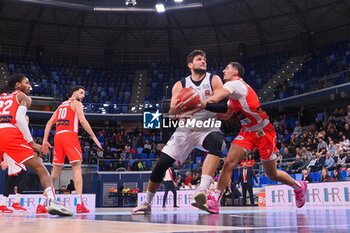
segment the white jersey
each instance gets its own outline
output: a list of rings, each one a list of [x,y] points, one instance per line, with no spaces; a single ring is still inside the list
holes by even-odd
[[[189,76],[180,81],[182,82],[183,88],[191,88],[197,92],[202,100],[206,100],[208,98],[213,95],[213,90],[211,82],[213,77],[210,73],[206,73],[205,77],[200,81],[193,81],[190,75]],[[192,117],[192,119],[201,120],[199,121],[204,121],[208,119],[217,119],[217,113],[213,113],[204,109],[200,111],[195,113]],[[216,132],[220,130],[216,128],[208,128],[204,130],[208,130],[213,131],[213,129],[216,129]],[[203,130],[203,128],[191,128],[191,130]]]
[[[4,154],[4,162],[8,164],[8,175],[11,176],[16,175],[22,171],[22,170],[26,171],[26,167],[22,164],[19,164],[15,162],[12,158],[5,153]]]

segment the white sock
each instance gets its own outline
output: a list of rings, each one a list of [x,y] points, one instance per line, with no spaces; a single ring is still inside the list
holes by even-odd
[[[294,180],[294,185],[291,187],[295,190],[297,190],[301,188],[302,187],[300,183],[301,182],[299,182],[296,180]]]
[[[49,187],[45,189],[45,191],[47,195],[48,198],[51,199],[56,200],[55,195],[55,191],[54,187]]]
[[[38,203],[42,206],[45,206],[47,197],[43,195],[41,198],[40,203]]]
[[[146,202],[149,204],[151,204],[153,199],[155,195],[155,193],[152,193],[147,190],[146,197]]]
[[[200,191],[204,190],[206,191],[208,190],[211,183],[212,177],[213,176],[203,174],[202,176],[201,174],[201,178],[199,186],[197,189],[198,190],[202,190]]]
[[[77,200],[77,204],[82,204],[82,194],[77,194],[76,196]]]
[[[20,202],[20,198],[22,196],[18,193],[16,193],[16,197],[14,203],[19,203]]]
[[[2,195],[2,197],[0,205],[3,206],[5,205],[6,206],[8,201],[8,197]]]

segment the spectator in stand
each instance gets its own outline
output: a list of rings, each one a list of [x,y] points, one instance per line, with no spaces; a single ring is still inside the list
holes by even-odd
[[[197,186],[200,182],[201,176],[200,172],[196,171],[192,178],[191,184]]]
[[[346,172],[347,171],[346,181],[350,181],[350,168],[347,168]]]
[[[327,167],[327,170],[333,170],[334,168],[335,162],[332,156],[332,153],[329,151],[327,151],[326,154],[325,164],[324,165],[326,169]]]
[[[336,149],[337,149],[336,145],[335,145],[333,140],[331,140],[330,139],[329,144],[327,148],[327,152],[328,151],[333,155],[331,156],[335,156]]]
[[[291,161],[294,157],[290,152],[289,154],[289,150],[286,146],[286,148],[284,148],[283,156],[283,160],[286,161]]]
[[[187,186],[191,188],[192,188],[192,182],[191,184],[192,180],[191,172],[187,171],[186,174],[185,180],[184,181],[183,186]]]
[[[308,166],[307,165],[307,169],[311,171],[312,172],[316,171],[316,167],[315,166],[317,161],[317,157],[315,152],[312,152],[312,158]]]
[[[327,144],[324,140],[323,135],[319,134],[321,135],[318,135],[318,140],[317,138],[318,142],[317,147],[317,152],[320,152],[323,148],[327,148]]]
[[[307,169],[303,169],[302,171],[303,177],[302,175],[302,180],[306,181],[308,183],[312,183],[312,178],[311,178]]]
[[[301,138],[299,137],[301,136],[303,132],[302,133],[302,128],[299,121],[296,121],[296,125],[293,131],[293,133],[297,138]]]
[[[324,166],[325,162],[325,149],[322,149],[321,153],[316,153],[317,159],[315,166],[316,170],[317,171],[321,171]]]
[[[284,142],[285,142],[289,143],[291,139],[291,134],[288,129],[285,129],[284,131],[284,135],[283,136]]]
[[[302,161],[300,156],[298,154],[295,158],[295,161],[287,163],[288,165],[288,166],[286,170],[289,173],[300,173],[301,169],[301,168],[303,165],[303,161]]]
[[[152,147],[149,141],[150,140],[146,140],[143,149],[144,147],[143,152],[144,153],[146,153],[149,157],[149,155],[151,152]]]
[[[345,152],[350,151],[350,140],[348,138],[347,139],[345,135],[342,136],[341,146]]]
[[[343,179],[340,174],[338,169],[334,169],[333,171],[333,174],[332,178],[336,181],[343,181]]]
[[[320,182],[331,182],[332,180],[328,173],[328,170],[326,168],[322,168],[322,172],[320,180]]]

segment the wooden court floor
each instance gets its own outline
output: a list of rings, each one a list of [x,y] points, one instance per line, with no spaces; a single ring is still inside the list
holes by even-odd
[[[315,232],[335,232],[339,233],[344,232],[350,232],[350,208],[337,207],[296,209],[294,208],[282,208],[274,209],[254,207],[224,207],[219,215],[211,215],[193,208],[181,208],[177,209],[169,208],[165,208],[153,209],[152,214],[146,216],[130,214],[131,209],[127,208],[99,209],[94,213],[78,215],[71,217],[54,217],[47,215],[36,215],[33,213],[24,213],[0,214],[0,232],[13,233],[37,233],[41,232],[54,233],[102,233],[117,232],[124,233],[138,232],[142,233],[149,232],[208,232],[212,233],[235,232],[297,232],[302,233]]]

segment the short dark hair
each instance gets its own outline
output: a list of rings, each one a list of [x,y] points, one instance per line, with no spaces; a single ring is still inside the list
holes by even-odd
[[[206,57],[206,53],[202,50],[198,49],[194,50],[187,56],[187,64],[192,63],[195,56],[200,55]]]
[[[72,88],[70,92],[70,95],[68,96],[72,96],[74,92],[80,89],[83,89],[85,92],[85,88],[82,86],[76,86]]]
[[[238,73],[239,76],[242,77],[244,76],[245,70],[244,68],[240,63],[236,62],[230,62],[229,64],[236,69],[237,69]]]

